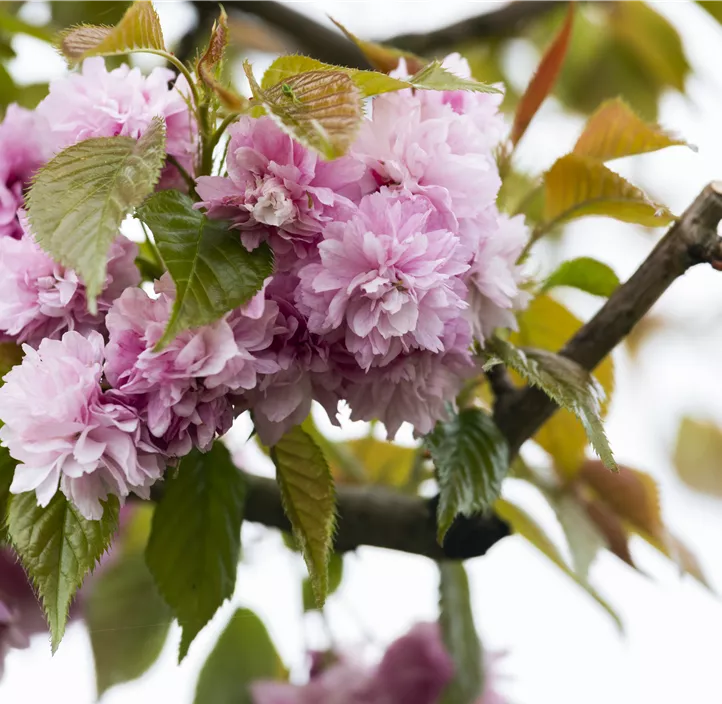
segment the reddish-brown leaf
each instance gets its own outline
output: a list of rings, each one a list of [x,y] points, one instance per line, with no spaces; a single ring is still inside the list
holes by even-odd
[[[529,124],[546,98],[553,88],[561,69],[568,49],[573,24],[574,10],[574,3],[571,2],[563,25],[560,31],[546,51],[538,67],[518,105],[515,116],[510,137],[512,144],[516,145],[524,134]]]
[[[628,534],[618,516],[604,503],[595,499],[585,499],[583,504],[588,516],[600,531],[606,541],[608,549],[614,554],[632,567],[636,567],[630,552]]]

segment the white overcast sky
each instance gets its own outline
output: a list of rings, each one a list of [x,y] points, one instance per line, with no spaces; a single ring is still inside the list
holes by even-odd
[[[592,578],[601,593],[617,608],[626,624],[626,636],[621,639],[610,619],[579,589],[517,537],[505,540],[486,556],[468,563],[477,622],[487,648],[506,651],[504,690],[516,704],[719,704],[722,700],[722,681],[719,672],[722,649],[722,603],[689,579],[679,579],[675,571],[643,545],[634,545],[650,577],[642,577],[611,556],[604,556],[592,567]],[[674,476],[668,458],[680,415],[690,411],[722,422],[719,365],[722,337],[722,295],[722,275],[699,267],[674,284],[656,309],[697,328],[690,338],[671,330],[643,350],[641,364],[633,367],[622,352],[616,354],[618,387],[607,428],[618,460],[652,473],[661,484],[667,521],[698,553],[714,585],[722,592],[722,503],[691,494]],[[182,667],[174,664],[179,633],[175,627],[160,659],[143,679],[110,690],[103,704],[191,704],[198,671],[233,609],[242,604],[261,614],[294,676],[302,675],[304,647],[327,645],[325,630],[314,615],[301,622],[299,583],[304,571],[299,559],[282,549],[277,536],[254,526],[244,527],[245,555],[233,603],[223,607],[197,640]],[[623,174],[645,185],[663,202],[680,213],[706,183],[722,176],[722,30],[691,2],[656,5],[680,29],[694,70],[687,97],[669,95],[662,101],[661,122],[699,147],[698,154],[679,147],[618,165]],[[364,646],[369,658],[418,620],[436,617],[436,572],[432,562],[389,551],[363,549],[346,558],[346,578],[340,591],[329,600],[327,611],[334,642],[347,646]],[[90,643],[83,625],[72,624],[55,658],[42,636],[28,650],[11,653],[0,689],[0,704],[91,704],[95,699]],[[493,3],[465,2],[336,2],[297,3],[298,8],[325,22],[327,11],[359,35],[372,37],[404,31],[423,31],[479,12]],[[630,274],[654,243],[634,227],[591,218],[570,229],[564,245],[564,257],[592,255],[612,265],[623,278]],[[565,116],[551,103],[533,125],[520,154],[527,167],[540,171],[572,145],[581,123]],[[63,63],[49,48],[30,38],[18,38],[14,74],[28,82],[63,72]],[[177,34],[190,17],[184,3],[157,2],[167,35]],[[524,84],[534,67],[535,55],[521,43],[510,57],[514,79]],[[555,537],[561,533],[550,513],[532,492],[513,486],[509,490],[536,510]],[[580,314],[589,315],[597,304],[581,294],[568,301]]]

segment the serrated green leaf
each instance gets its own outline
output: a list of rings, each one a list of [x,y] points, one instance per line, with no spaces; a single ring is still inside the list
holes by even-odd
[[[14,496],[9,501],[7,526],[9,538],[25,569],[36,588],[46,614],[51,634],[52,652],[56,651],[64,634],[70,605],[88,573],[92,571],[109,546],[118,524],[119,504],[115,496],[104,503],[103,519],[96,521],[86,520],[59,490],[45,508],[38,506],[34,491]]]
[[[543,294],[534,298],[525,310],[518,315],[519,330],[510,337],[510,341],[518,347],[539,348],[557,352],[581,328],[582,322],[560,303],[547,294]],[[553,457],[555,468],[565,481],[575,477],[583,462],[588,441],[584,428],[575,415],[567,410],[559,410],[550,418],[534,436],[534,440]],[[603,416],[614,389],[614,364],[610,354],[595,368],[594,375],[604,389],[606,396],[601,408]]]
[[[505,365],[512,369],[530,383],[543,391],[561,407],[574,413],[580,420],[594,449],[607,467],[616,471],[617,466],[610,448],[601,420],[601,401],[603,397],[603,390],[596,380],[585,370],[573,361],[545,350],[520,349],[503,340],[497,338],[488,345],[489,349],[500,357]]]
[[[444,644],[454,663],[454,676],[445,689],[441,702],[445,704],[473,704],[479,700],[484,690],[484,677],[483,652],[474,623],[468,580],[465,568],[461,562],[439,562],[440,580],[440,623]]]
[[[328,571],[328,591],[327,596],[333,594],[339,587],[343,578],[343,555],[333,552],[329,560]],[[303,608],[305,612],[312,611],[319,608],[315,596],[312,582],[310,577],[305,577],[302,583],[302,594]]]
[[[173,610],[183,630],[178,659],[184,658],[193,639],[212,617],[224,601],[232,596],[236,581],[236,573],[240,552],[240,535],[245,499],[245,483],[239,470],[235,467],[227,449],[217,440],[210,451],[204,454],[196,450],[184,457],[176,475],[166,480],[164,494],[155,511],[146,553],[146,561],[161,594]]]
[[[136,679],[145,673],[157,659],[164,645],[173,617],[171,609],[162,599],[144,560],[144,549],[147,541],[153,509],[146,505],[135,506],[129,524],[123,526],[109,562],[92,580],[84,594],[83,611],[89,634],[95,663],[97,690],[99,696],[114,685]]]
[[[647,123],[636,115],[632,109],[620,97],[603,103],[589,119],[573,150],[574,153],[603,161],[650,152],[677,145],[688,145],[685,141],[673,136],[658,126]]]
[[[246,61],[244,67],[254,99],[258,101],[281,129],[302,144],[317,151],[326,159],[334,159],[344,154],[352,143],[361,124],[363,116],[360,92],[351,78],[342,70],[309,71],[290,77],[266,90],[262,89],[255,80],[250,64]]]
[[[92,139],[80,142],[62,151],[37,173],[28,196],[29,216],[32,229],[38,244],[60,263],[75,270],[84,280],[87,290],[89,306],[94,311],[95,299],[105,284],[108,253],[111,244],[118,235],[121,222],[152,191],[159,178],[165,157],[165,125],[161,118],[154,118],[151,125],[138,141],[129,137],[116,137]]]
[[[623,632],[623,625],[619,616],[614,610],[589,583],[578,576],[569,568],[556,545],[547,535],[539,524],[522,508],[505,499],[499,498],[494,505],[494,510],[496,514],[510,525],[513,532],[523,537],[589,594],[613,619],[619,630]]]
[[[271,455],[277,471],[277,478],[285,511],[292,525],[294,537],[299,545],[309,572],[317,605],[322,607],[329,590],[328,566],[332,550],[332,540],[335,523],[335,492],[333,479],[323,452],[307,433],[298,425],[287,432],[271,450]]]
[[[547,279],[542,286],[541,293],[559,286],[570,286],[597,296],[609,297],[620,284],[619,278],[609,266],[595,259],[588,257],[580,257],[562,263]]]
[[[679,425],[674,453],[674,464],[677,474],[686,485],[699,492],[722,498],[722,431],[716,423],[684,417]]]
[[[72,28],[61,35],[59,46],[61,51],[71,65],[93,56],[109,56],[125,54],[135,51],[165,51],[165,45],[159,19],[151,2],[144,0],[137,0],[126,12],[118,24],[114,27],[87,25],[82,25]]]
[[[475,513],[488,511],[499,494],[502,481],[508,471],[509,460],[506,440],[489,415],[477,408],[469,408],[461,411],[449,421],[437,423],[436,427],[425,439],[435,466],[440,491],[437,518],[438,539],[441,544],[457,513],[469,516]]]
[[[249,300],[262,287],[264,280],[273,273],[273,254],[265,243],[250,253],[242,244],[238,234],[226,221],[212,220],[194,208],[191,198],[177,191],[163,191],[153,195],[138,210],[138,215],[152,230],[158,250],[176,285],[176,297],[172,313],[165,332],[158,344],[159,348],[165,345],[181,331],[211,323]]]
[[[254,704],[250,686],[255,680],[285,680],[287,676],[285,668],[263,623],[256,614],[247,609],[238,609],[233,615],[201,670],[194,699],[195,704]]]
[[[605,216],[626,222],[652,227],[668,225],[675,218],[665,206],[654,203],[639,189],[595,159],[577,154],[569,154],[557,160],[544,176],[545,192],[545,205],[544,216],[546,223],[545,230],[552,225],[589,215]]]
[[[264,74],[261,81],[261,89],[267,90],[298,74],[311,71],[342,71],[348,75],[359,89],[364,97],[371,97],[383,93],[412,87],[412,84],[407,81],[391,77],[378,71],[369,71],[345,68],[324,63],[303,55],[290,55],[280,57],[274,61]]]
[[[415,88],[432,90],[451,91],[459,90],[488,93],[501,93],[501,90],[491,85],[468,78],[461,78],[443,67],[441,62],[437,60],[428,64],[408,80]]]

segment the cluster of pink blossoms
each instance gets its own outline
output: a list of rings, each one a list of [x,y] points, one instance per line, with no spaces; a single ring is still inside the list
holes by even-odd
[[[204,327],[182,333],[160,352],[155,349],[170,316],[176,291],[166,275],[151,294],[140,288],[135,246],[120,234],[110,251],[107,282],[94,315],[87,312],[84,286],[75,273],[58,265],[37,246],[22,210],[24,188],[33,172],[58,150],[84,139],[117,135],[141,136],[156,114],[166,119],[168,152],[191,173],[198,140],[183,83],[161,68],[146,77],[126,66],[108,72],[101,59],[89,59],[79,72],[52,83],[49,95],[32,114],[13,107],[0,127],[0,144],[12,144],[7,157],[0,151],[0,337],[25,344],[25,361],[9,373],[0,392],[0,438],[18,461],[12,492],[34,490],[45,505],[59,487],[89,519],[100,517],[105,496],[146,495],[167,464],[195,447],[205,451],[241,411],[251,410],[258,435],[269,446],[306,417],[315,399],[335,418],[340,401],[348,402],[353,420],[381,419],[392,436],[405,421],[424,435],[446,414],[465,382],[478,371],[471,351],[474,338],[481,343],[497,326],[514,326],[514,311],[523,301],[517,259],[528,235],[522,219],[500,215],[495,204],[501,181],[493,154],[504,129],[498,95],[464,92],[404,91],[377,96],[348,155],[328,162],[290,138],[269,117],[243,117],[230,128],[226,175],[197,178],[198,205],[211,217],[227,219],[249,251],[267,241],[275,253],[276,271],[252,301]],[[178,172],[169,164],[158,188],[178,187]],[[468,77],[468,65],[457,55],[447,59],[448,68]]]
[[[438,704],[446,687],[454,676],[454,664],[442,641],[438,623],[419,623],[406,634],[392,643],[377,666],[370,668],[342,656],[336,659],[320,656],[313,657],[309,683],[303,686],[270,681],[259,681],[252,686],[253,704]],[[496,690],[495,674],[492,668],[486,667],[484,691],[475,704],[505,704],[506,700]]]

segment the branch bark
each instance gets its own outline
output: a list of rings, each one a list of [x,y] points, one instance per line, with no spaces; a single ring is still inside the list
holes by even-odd
[[[694,265],[707,262],[717,268],[722,267],[722,241],[716,231],[722,218],[722,183],[709,185],[670,229],[633,276],[614,293],[600,310],[559,352],[591,371],[624,338],[672,283]],[[510,532],[507,525],[496,516],[459,517],[450,530],[443,548],[436,541],[436,500],[407,496],[379,487],[357,487],[339,486],[337,490],[339,520],[335,546],[338,551],[347,551],[363,545],[393,549],[437,559],[465,559],[481,555]],[[513,391],[506,389],[495,409],[495,421],[505,436],[513,456],[558,408],[543,392],[527,387]],[[245,519],[285,530],[291,528],[284,513],[278,489],[273,480],[250,476]]]
[[[404,34],[378,40],[382,43],[420,55],[432,56],[464,42],[493,37],[509,36],[531,21],[564,4],[564,0],[517,0],[500,8],[453,24],[425,34]],[[360,69],[371,69],[370,65],[358,48],[338,32],[293,9],[289,4],[267,0],[237,0],[223,4],[229,13],[238,11],[253,15],[283,32],[291,44],[304,53],[324,62]],[[199,16],[198,27],[208,25],[217,14],[217,4],[195,0],[194,4]],[[178,52],[193,50],[186,41]]]

